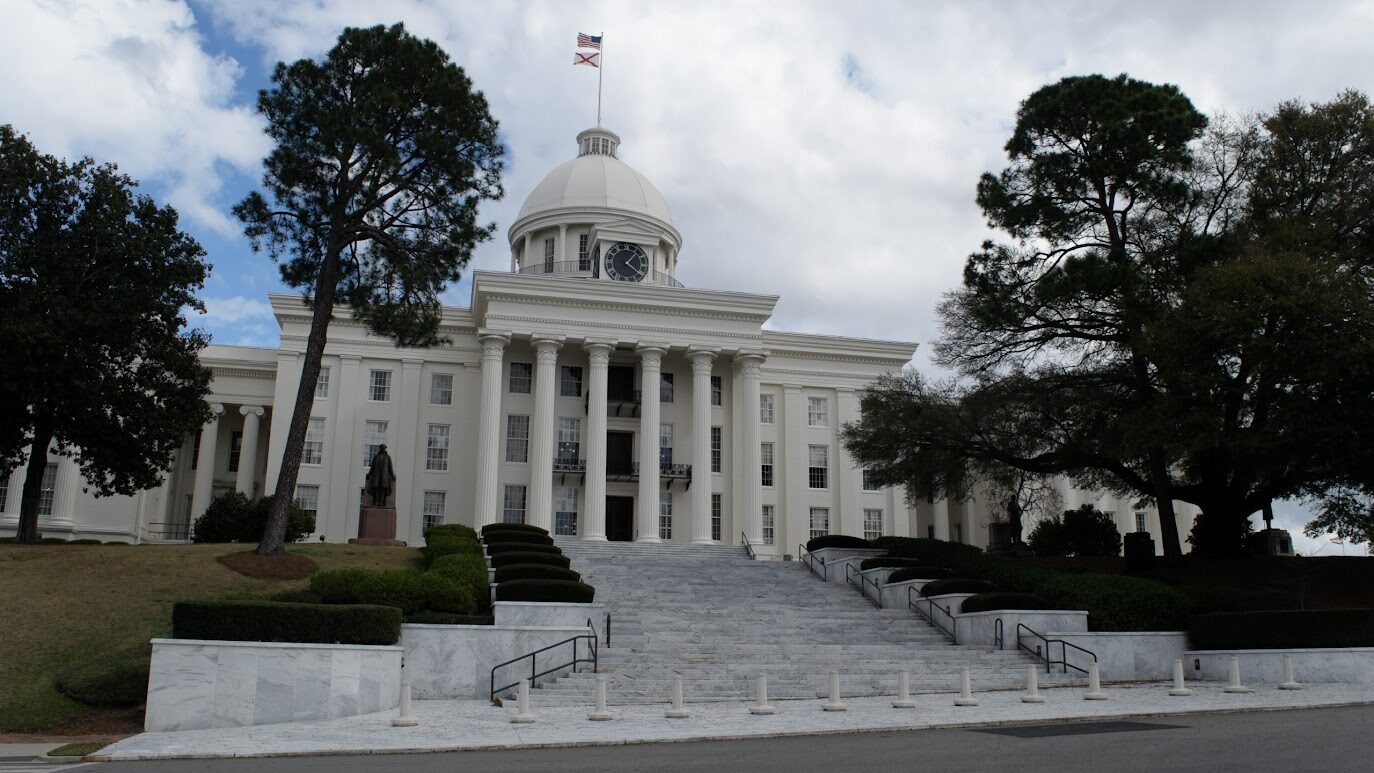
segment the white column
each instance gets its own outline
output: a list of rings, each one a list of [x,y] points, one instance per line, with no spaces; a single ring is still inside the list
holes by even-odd
[[[635,348],[641,357],[641,415],[639,461],[638,533],[636,541],[657,543],[661,541],[658,535],[660,466],[659,462],[661,358],[666,352],[666,345],[641,343]]]
[[[974,500],[965,499],[960,502],[961,512],[961,534],[963,544],[971,545],[975,545],[979,544],[975,533],[975,513],[977,504]]]
[[[761,523],[761,445],[759,419],[760,370],[765,354],[754,351],[742,351],[736,357],[741,364],[743,397],[745,408],[742,437],[745,474],[743,482],[742,502],[744,531],[748,539],[758,553],[768,548],[762,544]]]
[[[838,521],[840,529],[836,532],[862,537],[864,533],[862,483],[860,470],[840,440],[839,430],[845,423],[857,420],[859,412],[858,397],[853,389],[841,388],[836,390],[836,410],[831,425],[831,436],[835,438],[834,453],[837,460],[840,517]]]
[[[501,387],[504,349],[510,339],[508,334],[487,332],[478,336],[482,346],[481,387],[474,521],[477,528],[498,520],[498,481],[500,438],[502,415]]]
[[[200,445],[197,457],[195,482],[193,491],[192,510],[192,521],[203,514],[210,501],[212,490],[215,454],[219,421],[225,410],[223,404],[210,404],[212,418],[202,427]]]
[[[524,238],[524,247],[522,257],[522,269],[531,270],[531,265],[536,265],[540,267],[533,270],[542,271],[542,256],[537,256],[532,259],[533,246],[533,241],[532,232],[527,231]]]
[[[568,227],[566,223],[559,226],[559,231],[557,251],[557,260],[561,262],[568,262],[567,235]]]
[[[340,356],[340,372],[337,386],[331,384],[330,388],[338,390],[335,406],[331,457],[327,461],[330,467],[327,525],[317,524],[317,529],[327,535],[335,535],[335,541],[343,541],[358,534],[362,481],[361,458],[354,455],[358,405],[362,397],[360,383],[361,355],[345,354]]]
[[[687,353],[693,369],[692,458],[691,496],[692,518],[692,544],[714,544],[711,534],[711,511],[710,506],[712,490],[710,435],[711,425],[711,374],[715,351],[694,349]]]
[[[613,347],[610,343],[589,341],[583,345],[589,357],[587,446],[585,488],[585,513],[581,539],[588,541],[606,541],[605,524],[607,414],[607,389],[609,360]]]
[[[531,467],[528,506],[528,524],[552,531],[552,483],[555,436],[555,393],[557,353],[562,344],[562,337],[535,336],[532,341],[537,356],[534,379],[535,402],[530,435],[531,448],[530,453]]]
[[[935,539],[943,541],[949,541],[950,537],[950,503],[948,498],[941,498],[935,502],[933,506],[934,520],[934,535]]]
[[[283,455],[302,369],[301,356],[291,351],[278,352],[274,398],[274,414],[269,430],[267,464],[264,493],[274,493]],[[337,395],[338,384],[331,384],[329,394],[331,399]],[[321,506],[327,505],[327,494],[321,491]],[[318,531],[324,532],[324,521],[318,523]],[[323,364],[328,364],[329,360],[325,359]]]
[[[256,456],[259,441],[258,437],[261,417],[266,413],[262,406],[244,405],[239,409],[244,418],[238,470],[236,476],[236,489],[250,498],[254,495],[253,484],[257,467]]]
[[[406,357],[402,361],[400,380],[395,392],[396,396],[398,427],[391,455],[393,460],[404,460],[396,469],[394,504],[397,511],[396,539],[410,542],[412,533],[420,537],[423,517],[415,501],[424,495],[416,493],[416,482],[424,469],[427,447],[427,428],[422,430],[419,425],[420,409],[406,410],[407,406],[420,406],[428,404],[427,395],[422,395],[423,359]]]

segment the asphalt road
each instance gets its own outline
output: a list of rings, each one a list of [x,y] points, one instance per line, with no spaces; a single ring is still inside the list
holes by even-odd
[[[740,741],[675,743],[491,752],[279,758],[208,761],[105,763],[79,769],[93,773],[253,773],[371,773],[375,771],[536,773],[710,771],[849,773],[863,771],[1066,773],[1128,773],[1260,771],[1267,773],[1374,771],[1374,757],[1366,734],[1374,724],[1374,707],[1348,708],[1204,715],[1103,723],[1061,723],[986,730],[936,730]]]

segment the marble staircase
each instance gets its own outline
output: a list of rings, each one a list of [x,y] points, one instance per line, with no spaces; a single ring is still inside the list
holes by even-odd
[[[957,691],[959,668],[969,667],[977,689],[1009,689],[1023,686],[1026,666],[1035,661],[1019,653],[953,645],[923,619],[907,610],[879,610],[848,586],[820,581],[797,562],[754,562],[737,547],[625,543],[587,543],[561,538],[556,542],[596,591],[610,618],[610,646],[605,646],[605,618],[595,621],[601,636],[600,671],[608,677],[609,701],[614,704],[666,702],[673,676],[682,676],[686,701],[742,700],[752,698],[756,674],[767,674],[772,698],[814,698],[825,693],[829,670],[840,671],[844,696],[895,694],[897,670],[909,670],[913,692]],[[539,705],[581,705],[591,703],[595,675],[589,670],[541,683],[533,696]],[[1042,675],[1050,685],[1066,677]]]

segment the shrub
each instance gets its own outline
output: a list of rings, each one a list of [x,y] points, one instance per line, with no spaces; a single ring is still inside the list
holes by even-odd
[[[495,571],[495,581],[499,583],[522,579],[560,579],[574,581],[581,581],[581,575],[576,571],[553,566],[537,564],[514,564],[501,567]]]
[[[212,500],[203,515],[194,522],[191,541],[199,543],[255,542],[262,537],[273,497],[269,496],[253,501],[239,491],[231,491]],[[289,510],[288,521],[285,538],[287,542],[297,542],[309,535],[315,530],[315,519],[293,502]]]
[[[865,570],[877,568],[922,566],[922,562],[918,559],[906,557],[888,556],[879,556],[865,559],[860,564],[860,569]]]
[[[150,655],[145,646],[138,649],[73,664],[60,671],[55,679],[55,685],[60,693],[82,704],[99,707],[122,707],[137,706],[144,703],[148,687]]]
[[[880,537],[872,542],[872,546],[887,550],[890,556],[915,558],[927,565],[957,568],[978,564],[983,558],[984,552],[975,546],[924,538],[894,537]]]
[[[102,544],[100,540],[96,539],[75,539],[67,542],[68,545],[98,545]]]
[[[447,625],[494,625],[494,618],[490,615],[463,615],[445,612],[421,611],[405,617],[405,623]]]
[[[554,545],[554,540],[550,535],[526,531],[502,530],[487,531],[483,536],[483,541],[487,543],[523,543],[541,545]]]
[[[1028,538],[1028,545],[1037,556],[1118,556],[1121,551],[1121,536],[1111,516],[1097,510],[1088,503],[1076,510],[1067,510],[1060,516],[1040,520],[1032,530]]]
[[[462,535],[450,535],[438,534],[428,539],[426,544],[421,550],[424,565],[428,567],[438,558],[449,555],[482,555],[482,549],[476,538]]]
[[[1034,594],[1005,592],[978,593],[965,599],[961,605],[961,611],[966,613],[996,610],[1046,610],[1055,608],[1048,601]]]
[[[520,523],[494,523],[485,525],[481,528],[481,532],[484,536],[491,531],[513,530],[520,531],[525,531],[543,534],[548,534],[547,530],[536,526]]]
[[[565,603],[591,603],[594,598],[595,589],[589,585],[574,581],[550,579],[521,579],[500,583],[497,588],[496,599],[502,601],[556,602]]]
[[[325,604],[359,604],[357,589],[363,578],[369,572],[361,569],[336,569],[319,572],[312,576],[309,589],[319,596]]]
[[[1123,550],[1126,561],[1128,574],[1145,574],[1152,570],[1156,563],[1155,543],[1149,532],[1131,532],[1123,535]]]
[[[1045,572],[1032,590],[1062,609],[1088,610],[1090,629],[1095,631],[1180,630],[1186,617],[1187,599],[1179,590],[1160,582],[1127,576],[1098,574],[1067,574],[1055,572]]]
[[[887,582],[894,583],[912,580],[934,580],[946,578],[951,574],[950,570],[938,567],[905,567],[894,570],[888,577]]]
[[[498,553],[511,551],[534,552],[561,555],[562,551],[557,546],[514,542],[487,542],[486,547],[487,555],[494,555]]]
[[[315,604],[324,603],[323,598],[313,590],[308,588],[283,591],[272,595],[269,599],[273,601],[297,603],[313,603]]]
[[[453,537],[469,539],[475,542],[479,538],[476,530],[468,526],[460,524],[440,524],[426,528],[423,533],[424,539],[428,541],[435,538],[442,538]]]
[[[560,567],[566,569],[570,567],[570,560],[566,555],[540,552],[516,551],[508,551],[492,555],[490,559],[491,567],[498,570],[503,567],[518,564],[539,564]]]
[[[223,601],[179,602],[173,605],[173,637],[182,639],[391,645],[399,641],[402,613],[395,607],[367,605],[321,605],[260,601]]]
[[[489,607],[490,591],[490,583],[487,562],[481,555],[451,554],[436,559],[429,569],[429,573],[439,576],[467,588],[478,608]]]
[[[1374,646],[1374,609],[1334,609],[1330,610],[1300,610],[1237,612],[1193,616],[1188,627],[1191,648],[1204,650],[1225,649],[1249,649],[1369,647]]]
[[[471,587],[460,585],[439,574],[400,570],[394,571],[374,571],[354,569],[342,569],[318,573],[312,580],[311,590],[326,604],[364,604],[396,607],[406,614],[426,609],[469,615],[476,610],[477,601]]]
[[[1178,586],[1178,590],[1188,597],[1190,614],[1197,615],[1221,612],[1261,611],[1274,610],[1291,610],[1299,608],[1299,600],[1295,595],[1281,591],[1253,588],[1239,588],[1224,586]]]
[[[861,538],[847,535],[833,534],[835,535],[823,535],[811,539],[806,543],[805,547],[808,552],[828,548],[860,548],[865,549],[873,547],[869,541]]]
[[[989,592],[994,590],[992,584],[982,580],[963,578],[953,578],[949,579],[938,579],[924,585],[921,590],[921,595],[927,597],[951,594],[970,593],[976,594]]]

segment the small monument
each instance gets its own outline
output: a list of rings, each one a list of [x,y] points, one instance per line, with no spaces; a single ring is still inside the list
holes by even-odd
[[[378,447],[365,479],[365,493],[367,501],[361,508],[358,538],[348,540],[352,544],[402,546],[406,544],[396,539],[396,510],[394,506],[394,495],[396,474],[385,444]]]
[[[989,534],[989,545],[986,552],[992,553],[1030,556],[1029,548],[1022,542],[1023,524],[1023,510],[1014,494],[1006,503],[1006,521],[998,521],[988,524]]]

